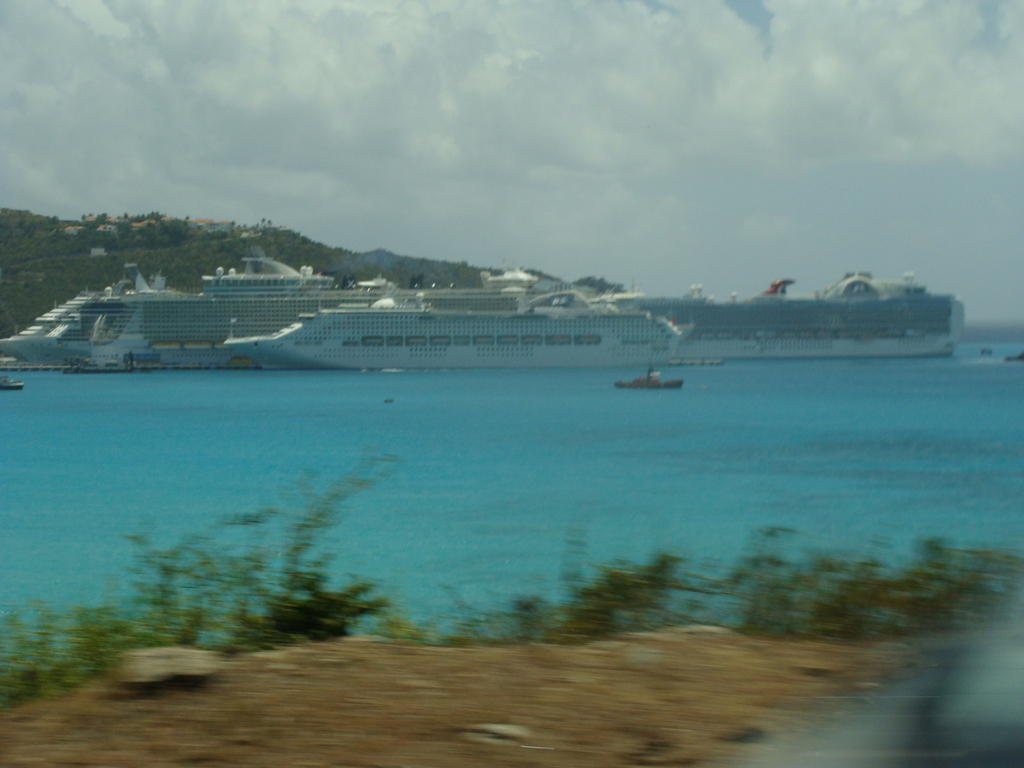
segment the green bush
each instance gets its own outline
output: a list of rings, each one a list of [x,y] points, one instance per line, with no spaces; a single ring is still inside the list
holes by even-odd
[[[679,622],[682,614],[673,608],[673,592],[688,589],[689,585],[680,580],[677,572],[682,558],[665,553],[657,553],[647,565],[621,563],[599,567],[594,578],[572,586],[568,600],[560,608],[557,625],[551,631],[555,637],[587,639],[628,631],[640,631]]]
[[[1017,587],[1022,574],[1021,558],[1005,550],[954,548],[937,539],[919,540],[914,556],[904,565],[886,565],[875,558],[859,556],[844,557],[810,553],[798,558],[788,558],[782,541],[790,532],[780,528],[761,531],[751,553],[745,555],[721,585],[721,593],[731,604],[732,623],[748,632],[803,635],[857,639],[914,634],[958,628],[980,621],[997,609]]]
[[[111,667],[126,649],[146,645],[146,638],[139,635],[135,622],[116,605],[106,604],[92,608],[74,608],[61,614],[40,605],[6,615],[0,623],[0,708],[36,698],[52,695],[80,684],[90,677]]]
[[[305,639],[323,639],[346,635],[361,618],[381,612],[389,603],[384,597],[372,597],[374,583],[358,579],[339,589],[330,588],[329,532],[342,520],[345,502],[355,493],[370,487],[388,475],[394,456],[367,454],[352,474],[319,489],[312,474],[296,482],[290,507],[264,509],[255,514],[231,518],[204,535],[192,535],[168,550],[156,548],[145,535],[130,537],[138,549],[133,575],[135,618],[150,633],[161,636],[167,644],[196,645],[227,650],[249,650]]]
[[[1023,572],[1021,558],[1007,551],[984,549],[957,549],[935,539],[921,540],[908,563],[888,566],[876,558],[810,553],[789,557],[785,543],[794,532],[774,527],[757,532],[752,548],[726,573],[681,573],[682,559],[667,553],[656,553],[646,565],[620,562],[598,567],[589,578],[577,577],[567,585],[565,599],[554,604],[536,596],[517,597],[501,610],[474,612],[465,607],[447,641],[457,643],[504,643],[530,641],[576,642],[690,622],[726,624],[748,633],[860,640],[910,635],[968,627],[992,615],[1016,589]]]
[[[464,605],[453,632],[446,641],[459,644],[474,643],[546,642],[575,643],[631,631],[644,631],[693,620],[702,611],[702,604],[693,597],[714,592],[714,587],[707,577],[679,572],[684,559],[668,553],[656,553],[646,565],[619,561],[598,567],[589,578],[575,572],[566,587],[566,598],[554,604],[539,595],[516,596],[504,609],[476,612]]]

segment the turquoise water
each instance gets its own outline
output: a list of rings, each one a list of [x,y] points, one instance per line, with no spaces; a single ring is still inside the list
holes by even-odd
[[[1000,362],[1019,348],[996,346],[994,358],[979,358],[977,345],[967,345],[951,360],[730,361],[720,367],[674,369],[687,379],[683,391],[620,391],[611,386],[613,379],[637,376],[636,370],[377,372],[291,372],[217,371],[124,376],[18,375],[27,382],[21,393],[0,393],[0,606],[37,598],[63,603],[94,600],[130,559],[125,535],[149,527],[163,542],[229,514],[280,503],[289,483],[309,469],[329,478],[346,474],[369,446],[400,457],[392,477],[355,497],[338,535],[338,571],[375,578],[419,615],[451,612],[454,594],[481,607],[504,596],[553,590],[566,563],[570,532],[581,532],[587,561],[642,557],[667,548],[700,560],[730,559],[742,548],[752,530],[769,524],[796,528],[807,546],[862,550],[881,537],[899,550],[918,536],[942,535],[962,544],[1024,545],[1024,365]]]

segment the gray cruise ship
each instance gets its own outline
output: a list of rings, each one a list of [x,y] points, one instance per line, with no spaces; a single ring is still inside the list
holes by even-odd
[[[850,273],[830,287],[807,298],[789,297],[786,290],[793,280],[775,280],[763,294],[749,300],[718,303],[701,295],[700,286],[694,286],[686,298],[641,298],[639,307],[680,324],[693,324],[693,330],[678,348],[682,358],[809,358],[832,357],[918,357],[951,355],[963,329],[964,309],[962,302],[952,295],[934,295],[914,282],[913,273],[907,273],[901,281],[875,279],[869,272]]]

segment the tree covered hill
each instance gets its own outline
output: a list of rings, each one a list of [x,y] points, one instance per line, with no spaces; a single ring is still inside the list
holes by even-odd
[[[7,208],[0,209],[0,338],[8,337],[46,311],[85,290],[100,290],[124,277],[124,263],[136,263],[144,275],[163,273],[170,288],[185,292],[201,291],[201,276],[212,274],[218,266],[240,268],[250,246],[259,245],[267,255],[295,267],[308,265],[321,272],[363,280],[381,274],[400,285],[408,285],[412,276],[422,276],[424,285],[478,287],[480,269],[466,264],[407,257],[380,250],[362,254],[318,243],[294,231],[264,223],[242,227],[231,222],[177,219],[157,213],[112,217],[105,214],[84,216],[81,221],[70,221]]]

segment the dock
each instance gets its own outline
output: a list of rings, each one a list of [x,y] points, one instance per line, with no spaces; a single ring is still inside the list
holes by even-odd
[[[0,371],[19,372],[52,371],[61,371],[65,366],[57,365],[25,363],[2,361],[0,364]]]
[[[184,371],[207,370],[259,370],[260,366],[216,365],[192,364],[179,365],[147,365],[135,364],[135,371]],[[0,367],[0,372],[61,372],[73,366],[66,364],[59,365],[9,362],[1,362]],[[126,372],[119,368],[118,372]]]

